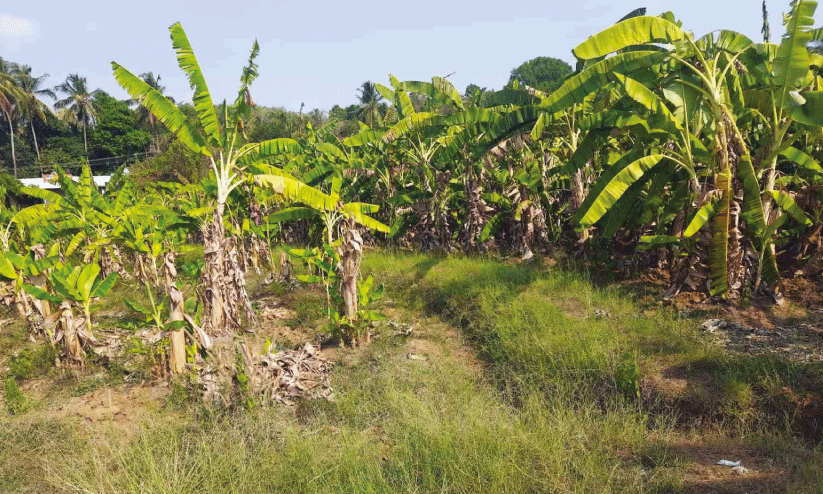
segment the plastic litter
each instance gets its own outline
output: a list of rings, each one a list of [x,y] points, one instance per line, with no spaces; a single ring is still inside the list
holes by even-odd
[[[732,467],[740,467],[741,465],[741,461],[733,461],[722,459],[715,463],[718,465]]]
[[[720,319],[708,319],[701,324],[702,329],[707,332],[712,333],[720,329],[728,327],[728,322]]]

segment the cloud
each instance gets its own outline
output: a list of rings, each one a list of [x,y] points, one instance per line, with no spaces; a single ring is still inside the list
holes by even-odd
[[[0,13],[0,41],[8,51],[14,52],[18,50],[21,44],[32,43],[39,39],[40,33],[40,27],[38,22],[26,18]]]

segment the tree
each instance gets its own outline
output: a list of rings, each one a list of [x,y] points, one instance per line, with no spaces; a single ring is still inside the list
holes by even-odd
[[[65,110],[61,115],[63,120],[78,127],[82,130],[84,141],[84,148],[87,155],[88,153],[87,129],[96,123],[96,111],[94,107],[92,97],[100,92],[99,89],[89,92],[86,78],[75,73],[69,75],[63,83],[55,87],[54,90],[64,94],[66,98],[57,101],[54,106],[56,110]]]
[[[384,97],[378,92],[374,83],[370,81],[365,81],[358,90],[358,98],[361,108],[359,118],[371,127],[373,127],[381,125],[380,107],[379,104]]]
[[[155,152],[159,152],[160,143],[159,142],[159,136],[157,130],[157,121],[156,117],[136,100],[131,99],[126,102],[130,105],[138,105],[136,112],[136,116],[137,122],[146,123],[152,132],[154,139]],[[166,88],[161,83],[161,77],[158,73],[157,77],[150,71],[139,76],[145,83],[166,97],[170,101],[174,103],[174,98],[164,95]]]
[[[97,122],[90,137],[90,159],[130,155],[145,151],[153,140],[149,132],[137,126],[136,116],[129,108],[127,102],[120,101],[104,93],[99,93],[93,97],[93,104],[96,110]]]
[[[23,100],[24,96],[13,78],[13,72],[17,66],[13,63],[7,62],[0,58],[0,111],[7,122],[9,126],[9,130],[14,176],[17,177],[17,168],[14,138],[14,119],[19,109],[19,101]]]
[[[115,78],[132,97],[144,106],[182,142],[193,151],[208,158],[211,164],[213,175],[210,189],[216,197],[212,213],[212,221],[203,226],[204,248],[204,265],[201,277],[203,310],[203,330],[213,333],[233,332],[241,327],[241,314],[245,312],[247,321],[254,322],[255,315],[245,288],[244,276],[238,265],[231,239],[227,237],[223,219],[227,201],[231,193],[244,183],[247,168],[256,164],[268,162],[280,154],[301,152],[300,146],[293,139],[274,139],[258,143],[243,144],[245,123],[251,115],[252,103],[249,87],[258,76],[256,60],[260,46],[254,41],[248,63],[241,73],[241,84],[235,102],[230,106],[224,101],[220,108],[224,123],[222,127],[208,88],[190,43],[181,25],[175,22],[170,28],[173,49],[176,53],[179,66],[188,78],[193,91],[194,115],[188,116],[165,96],[116,62],[111,62]]]
[[[38,159],[41,157],[34,125],[35,117],[45,121],[45,115],[51,111],[39,98],[42,96],[48,96],[56,100],[56,94],[50,89],[42,87],[44,82],[49,77],[49,73],[36,77],[32,76],[32,71],[31,67],[27,65],[23,65],[15,71],[14,77],[24,96],[18,103],[20,107],[22,115],[28,118],[32,134],[33,142]]]
[[[565,77],[573,72],[569,64],[561,60],[550,57],[537,57],[522,64],[511,71],[510,77],[506,88],[511,88],[516,80],[520,86],[526,85],[545,92],[550,92],[560,87]]]

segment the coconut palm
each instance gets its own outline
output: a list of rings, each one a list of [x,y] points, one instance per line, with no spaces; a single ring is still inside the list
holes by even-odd
[[[88,153],[87,137],[87,128],[95,124],[96,118],[96,112],[93,104],[92,97],[102,91],[98,89],[89,93],[87,79],[77,74],[70,74],[63,83],[55,87],[54,90],[65,94],[66,98],[57,101],[54,106],[56,110],[68,110],[61,115],[65,121],[82,129],[84,141],[84,148],[86,153]]]
[[[157,121],[155,115],[144,106],[136,99],[130,99],[126,101],[130,105],[139,105],[136,111],[138,122],[146,122],[151,129],[155,132]],[[166,87],[161,84],[161,75],[155,75],[152,71],[140,74],[139,77],[149,86],[154,89],[173,103],[175,102],[174,98],[164,95]]]
[[[44,82],[49,77],[49,73],[36,77],[32,76],[32,71],[31,67],[27,65],[23,65],[16,70],[14,76],[16,82],[25,97],[18,102],[21,114],[27,118],[31,129],[34,146],[39,159],[40,156],[39,149],[34,124],[35,117],[42,119],[46,118],[44,113],[52,111],[39,98],[43,96],[48,96],[56,100],[56,96],[53,90],[42,87]]]
[[[155,115],[150,111],[136,99],[130,99],[126,101],[130,105],[138,105],[136,112],[136,118],[138,122],[145,122],[152,131],[154,139],[154,146],[159,153],[159,138],[157,126],[158,121]],[[149,86],[165,97],[174,104],[175,102],[174,98],[164,95],[166,87],[161,84],[161,75],[155,75],[152,71],[140,74],[139,77]]]
[[[8,122],[14,175],[17,176],[16,156],[14,138],[14,118],[16,118],[19,108],[19,101],[23,100],[23,95],[21,91],[13,77],[13,71],[17,68],[16,64],[4,60],[0,57],[0,112],[5,120]]]
[[[371,127],[375,127],[375,125],[380,125],[380,120],[379,103],[383,98],[377,89],[374,83],[370,81],[365,81],[358,90],[359,94],[358,99],[361,105],[360,118]]]

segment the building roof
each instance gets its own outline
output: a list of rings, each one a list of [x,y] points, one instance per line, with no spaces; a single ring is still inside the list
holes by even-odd
[[[60,189],[59,183],[46,180],[41,177],[37,178],[25,178],[20,180],[26,187],[36,187],[42,189],[53,190]],[[98,187],[105,187],[111,178],[111,175],[103,175],[101,176],[93,176],[93,180]],[[74,176],[72,179],[77,182],[78,177]]]

